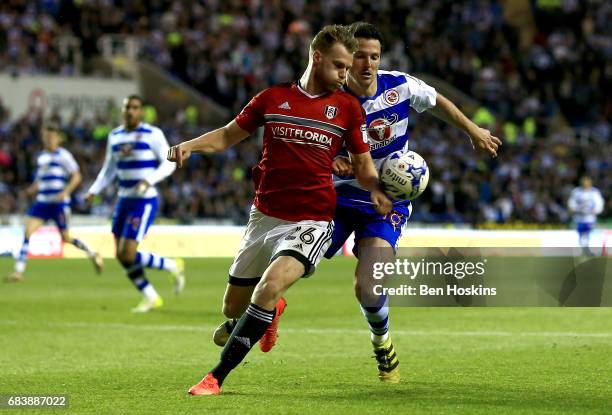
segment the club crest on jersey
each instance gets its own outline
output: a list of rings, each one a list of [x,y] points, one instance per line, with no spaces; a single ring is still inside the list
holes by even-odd
[[[399,95],[398,91],[392,88],[385,91],[383,95],[383,100],[389,105],[394,105],[398,103],[399,101]]]
[[[120,152],[125,156],[127,156],[131,154],[134,146],[132,144],[128,143],[124,144],[123,143],[120,147]]]
[[[326,104],[324,113],[326,117],[326,118],[330,119],[330,120],[336,117],[337,115],[338,110],[337,107],[327,105]]]

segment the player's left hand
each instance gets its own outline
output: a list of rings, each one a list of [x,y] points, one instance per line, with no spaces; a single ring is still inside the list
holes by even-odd
[[[384,216],[388,214],[392,211],[393,205],[392,201],[388,197],[382,190],[375,190],[371,192],[371,200],[376,211],[380,214]]]
[[[59,193],[58,193],[55,198],[56,201],[64,201],[65,199],[70,197],[70,194],[64,191],[63,191]]]
[[[492,134],[489,130],[478,127],[474,132],[470,133],[470,139],[473,147],[477,152],[488,155],[492,157],[496,157],[498,148],[502,145],[502,141],[497,137],[492,135]]]
[[[337,156],[333,161],[332,165],[333,171],[336,176],[343,177],[353,175],[353,168],[352,164],[349,159],[349,158],[341,156]]]
[[[188,144],[182,143],[177,145],[170,147],[168,151],[167,160],[174,162],[176,162],[179,168],[183,167],[184,162],[188,160],[192,152]]]
[[[150,186],[150,184],[145,180],[141,180],[140,182],[136,184],[136,192],[138,195],[142,195],[147,191]]]

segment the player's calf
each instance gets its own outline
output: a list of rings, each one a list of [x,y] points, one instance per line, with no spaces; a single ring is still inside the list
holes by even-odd
[[[103,271],[103,260],[100,254],[90,249],[85,243],[78,239],[69,237],[67,234],[63,234],[64,241],[71,244],[82,251],[85,252],[92,262],[95,270],[98,275]]]
[[[135,265],[135,254],[132,253],[128,251],[118,250],[117,249],[115,256],[115,257],[121,264],[126,270]]]
[[[259,281],[257,278],[254,283],[251,284],[250,280],[247,280],[249,285],[237,285],[230,282],[226,288],[223,301],[222,312],[224,316],[230,319],[236,319],[240,318],[247,308],[251,301],[251,298],[256,285]]]

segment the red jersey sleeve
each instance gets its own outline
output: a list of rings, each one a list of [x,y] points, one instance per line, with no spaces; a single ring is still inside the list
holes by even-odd
[[[351,154],[360,154],[369,151],[369,145],[364,131],[365,125],[365,114],[363,109],[356,98],[350,98],[352,112],[351,117],[352,122],[345,136],[346,147]]]
[[[264,124],[265,103],[267,89],[254,96],[251,100],[235,118],[236,123],[244,130],[253,133],[256,129]]]

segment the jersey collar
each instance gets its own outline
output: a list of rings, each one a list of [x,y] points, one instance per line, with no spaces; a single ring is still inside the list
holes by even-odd
[[[328,94],[328,92],[324,92],[320,94],[315,95],[308,93],[305,89],[301,87],[299,80],[295,81],[295,83],[298,90],[299,91],[307,97],[312,99],[321,97],[327,94]]]

